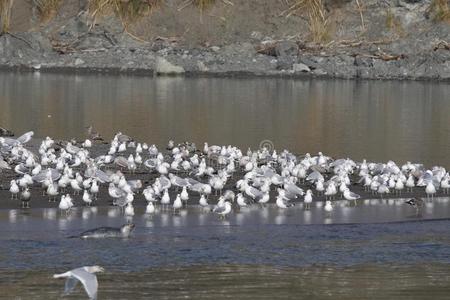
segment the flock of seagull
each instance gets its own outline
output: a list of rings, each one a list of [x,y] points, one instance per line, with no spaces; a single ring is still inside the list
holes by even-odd
[[[51,203],[59,200],[58,208],[67,212],[74,206],[77,197],[86,205],[95,204],[102,189],[106,189],[113,205],[121,207],[127,216],[134,216],[134,197],[142,193],[147,202],[146,214],[155,214],[155,207],[159,202],[162,210],[172,209],[176,213],[194,199],[198,199],[198,205],[208,209],[224,218],[234,210],[256,204],[264,205],[274,198],[277,206],[282,209],[289,209],[295,202],[303,201],[305,209],[310,209],[314,197],[321,195],[325,197],[324,211],[329,215],[333,209],[332,200],[338,197],[354,203],[362,197],[350,189],[359,184],[365,191],[382,198],[392,194],[419,192],[431,200],[440,188],[447,195],[450,189],[450,176],[444,167],[436,166],[428,170],[421,164],[408,163],[399,166],[391,160],[386,163],[356,162],[350,159],[333,159],[319,152],[316,156],[306,155],[298,156],[286,150],[279,153],[264,148],[253,151],[249,149],[245,152],[234,146],[210,146],[206,142],[202,150],[197,149],[194,144],[186,142],[177,145],[171,140],[162,152],[157,146],[138,142],[124,134],[118,132],[100,155],[93,155],[92,147],[99,145],[100,135],[89,128],[89,138],[80,144],[73,140],[68,142],[55,142],[50,136],[42,140],[36,154],[26,146],[33,137],[33,132],[28,132],[17,138],[0,137],[0,172],[7,171],[13,174],[9,190],[13,199],[21,199],[23,208],[29,207],[32,187],[40,187]],[[151,175],[151,181],[144,188],[142,179],[128,179],[133,177]],[[418,208],[422,198],[414,198],[407,203]]]

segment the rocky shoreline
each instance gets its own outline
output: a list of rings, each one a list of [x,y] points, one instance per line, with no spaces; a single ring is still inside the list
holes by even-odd
[[[447,22],[435,23],[425,17],[426,8],[430,1],[400,1],[387,7],[382,1],[371,0],[366,4],[372,11],[366,17],[373,25],[367,28],[363,36],[353,39],[347,39],[358,25],[359,17],[349,13],[350,3],[346,4],[349,21],[340,36],[324,44],[313,43],[299,37],[279,36],[282,31],[293,30],[292,26],[284,27],[283,20],[274,19],[276,29],[269,37],[266,32],[252,31],[249,36],[237,31],[234,39],[219,38],[221,33],[211,30],[217,42],[194,43],[176,37],[163,37],[158,34],[167,29],[169,20],[153,29],[153,37],[145,41],[125,31],[113,17],[89,27],[89,13],[83,10],[76,15],[66,16],[62,11],[59,19],[37,30],[17,31],[0,35],[0,69],[9,71],[58,72],[82,73],[87,72],[130,74],[153,76],[272,76],[276,77],[370,79],[421,80],[450,81],[450,27]],[[380,29],[376,26],[386,21],[385,10],[393,14],[395,29]],[[255,29],[266,30],[267,24],[256,24]],[[403,35],[391,33],[398,27],[402,29]],[[272,10],[275,4],[269,2],[265,6]],[[167,19],[169,12],[163,11],[161,15]]]
[[[168,46],[156,51],[142,47],[126,47],[120,46],[90,51],[81,50],[65,54],[56,53],[51,47],[44,47],[50,42],[38,32],[25,34],[5,35],[0,37],[0,70],[13,71],[88,73],[129,74],[151,76],[213,76],[218,77],[251,76],[299,78],[326,78],[404,80],[429,80],[450,81],[450,51],[443,47],[426,53],[407,56],[396,59],[383,60],[383,58],[368,55],[336,54],[297,54],[298,49],[295,43],[288,41],[277,42],[274,48],[277,54],[269,55],[259,53],[251,43],[232,44],[221,48],[187,48]],[[279,53],[285,48],[295,54]]]

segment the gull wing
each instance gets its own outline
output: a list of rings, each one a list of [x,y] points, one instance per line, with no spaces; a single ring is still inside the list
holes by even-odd
[[[82,268],[79,268],[72,271],[71,272],[73,277],[74,277],[80,281],[83,285],[86,292],[90,299],[95,300],[97,299],[97,296],[98,284],[96,275],[93,274],[88,272]]]
[[[113,204],[120,207],[124,207],[127,203],[127,201],[126,196],[122,196],[113,200]]]
[[[306,179],[308,181],[313,181],[322,180],[323,182],[324,178],[322,174],[321,174],[317,171],[314,171],[308,175]]]
[[[5,137],[1,137],[3,138],[0,138],[0,144],[2,144],[8,146],[8,148],[14,147],[15,146],[19,144],[19,142],[15,139]]]
[[[357,198],[358,200],[361,196],[360,195],[350,191],[350,196],[353,198]]]
[[[33,138],[34,132],[32,131],[30,131],[26,133],[17,138],[17,141],[22,144],[24,144],[31,140],[32,136]]]
[[[249,188],[251,195],[246,193],[247,195],[252,197],[253,199],[257,198],[262,197],[263,193],[259,190],[251,186],[249,186]]]
[[[0,159],[0,169],[11,169],[10,165],[5,161],[2,159]]]
[[[213,212],[219,214],[223,213],[225,210],[225,205],[221,206],[216,205],[213,209]]]
[[[96,168],[94,176],[102,183],[105,183],[110,182],[110,178],[109,177],[104,171],[97,169]]]
[[[127,158],[126,158],[122,156],[119,156],[114,159],[114,163],[121,167],[126,168],[128,168],[128,162]]]
[[[171,184],[170,180],[165,176],[163,175],[159,177],[161,185],[161,186],[163,190],[166,189],[170,188]]]
[[[200,182],[192,178],[186,178],[186,179],[190,186],[192,186],[200,183]]]
[[[74,277],[67,277],[65,284],[64,296],[69,294],[74,290],[79,280]]]

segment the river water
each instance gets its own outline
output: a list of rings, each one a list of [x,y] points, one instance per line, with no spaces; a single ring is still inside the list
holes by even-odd
[[[67,216],[53,209],[0,210],[0,299],[60,299],[65,282],[51,278],[52,274],[85,265],[99,264],[107,271],[98,275],[100,299],[448,299],[450,294],[450,202],[448,196],[427,204],[419,214],[400,200],[365,200],[350,210],[347,204],[336,206],[331,217],[324,217],[322,209],[315,207],[308,213],[300,207],[284,212],[271,206],[239,212],[224,221],[193,206],[176,215],[160,212],[152,218],[146,217],[139,207],[133,221],[137,226],[132,238],[88,241],[66,237],[99,226],[118,226],[128,221],[114,208],[82,208]],[[450,86],[444,83],[325,80],[251,79],[243,78],[158,78],[86,75],[40,74],[0,74],[0,125],[19,133],[33,129],[40,138],[49,135],[57,138],[84,137],[85,126],[92,125],[107,138],[120,130],[141,140],[162,145],[170,138],[180,141],[189,140],[198,143],[232,144],[242,147],[258,147],[262,140],[270,140],[277,149],[287,148],[298,153],[322,151],[330,156],[383,161],[391,159],[401,163],[408,160],[450,167]],[[84,299],[84,291],[79,287],[69,299]]]
[[[310,217],[300,208],[283,212],[270,205],[263,209],[243,209],[226,220],[219,220],[214,216],[191,207],[177,215],[167,212],[159,212],[153,217],[144,216],[140,209],[132,220],[137,225],[133,236],[127,239],[85,240],[68,237],[98,226],[119,226],[127,221],[116,208],[79,208],[67,216],[54,209],[37,209],[25,212],[18,210],[0,211],[0,299],[57,299],[63,291],[64,281],[52,279],[50,275],[80,266],[97,264],[106,267],[106,272],[98,275],[99,285],[99,299],[260,299],[447,299],[450,292],[450,220],[425,220],[417,218],[413,209],[391,203],[393,214],[407,216],[408,222],[372,223],[332,224],[342,222],[346,206],[338,206],[325,223],[314,216],[324,211],[313,208]],[[353,214],[368,212],[382,215],[388,204],[368,203],[357,208]],[[449,210],[449,199],[440,199],[435,206],[436,211]],[[79,288],[72,299],[84,298],[83,291]],[[423,214],[430,214],[434,207],[429,207]]]
[[[276,149],[287,149],[297,153],[316,152],[321,151],[333,157],[350,157],[357,160],[365,158],[376,161],[394,160],[399,163],[409,161],[422,162],[428,166],[442,165],[450,169],[450,84],[425,82],[326,80],[191,78],[158,78],[91,75],[33,74],[16,74],[0,73],[0,126],[9,128],[18,133],[33,130],[41,137],[49,135],[57,138],[84,137],[85,126],[92,125],[109,140],[116,131],[121,131],[139,139],[164,146],[170,138],[180,142],[187,140],[195,142],[201,146],[206,141],[212,144],[231,144],[245,148],[257,148],[262,140],[271,140]]]

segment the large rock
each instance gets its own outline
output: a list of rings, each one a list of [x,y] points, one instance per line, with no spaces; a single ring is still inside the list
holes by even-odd
[[[309,72],[311,71],[309,67],[306,65],[302,63],[298,63],[293,65],[293,72],[296,73],[305,72]]]
[[[183,67],[175,65],[171,63],[165,59],[161,57],[157,57],[156,61],[155,70],[156,74],[181,74],[185,72],[185,70]]]
[[[298,54],[298,46],[295,42],[291,41],[282,41],[278,43],[277,43],[275,47],[275,52],[277,57],[293,56],[297,56]]]

